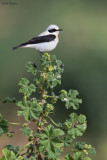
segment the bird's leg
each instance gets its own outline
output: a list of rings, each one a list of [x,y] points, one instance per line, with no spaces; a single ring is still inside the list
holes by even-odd
[[[39,51],[41,58],[43,56],[43,52],[41,52]]]

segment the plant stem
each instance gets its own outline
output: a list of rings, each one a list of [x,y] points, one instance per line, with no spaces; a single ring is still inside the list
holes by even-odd
[[[31,141],[25,145],[17,154],[16,156],[18,156],[20,152],[24,151],[25,148],[31,144],[33,144],[33,141]],[[24,152],[24,154],[25,154],[25,153]]]
[[[9,122],[9,124],[14,125],[21,125],[21,123]]]
[[[26,126],[32,123],[33,121],[34,123],[34,119],[33,118],[30,122],[26,123],[24,123],[21,127],[13,131],[9,132],[10,133],[15,133],[19,131],[20,131],[20,130],[23,126],[23,125],[27,125]],[[11,123],[11,122],[10,121],[10,123]],[[19,124],[20,124],[20,123],[19,122]]]
[[[52,98],[58,98],[60,96],[54,96],[46,95],[47,97]]]
[[[33,146],[31,150],[31,151],[27,157],[29,159],[32,155],[33,151],[35,147],[35,145],[38,140],[37,136],[33,142]]]
[[[53,120],[51,117],[47,116],[54,125],[58,127],[58,126]]]

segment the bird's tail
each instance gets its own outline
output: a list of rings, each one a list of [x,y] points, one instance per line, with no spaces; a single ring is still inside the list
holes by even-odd
[[[22,47],[22,45],[18,45],[20,46],[16,46],[11,49],[14,50]]]

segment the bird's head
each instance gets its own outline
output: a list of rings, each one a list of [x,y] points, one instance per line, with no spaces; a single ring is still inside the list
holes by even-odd
[[[61,29],[56,25],[55,24],[51,24],[51,26],[50,24],[46,30],[47,31],[52,34],[58,34],[60,33],[58,32],[63,30]]]

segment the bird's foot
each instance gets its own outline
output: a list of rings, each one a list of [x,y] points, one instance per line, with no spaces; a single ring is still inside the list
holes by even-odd
[[[43,52],[39,52],[41,57],[43,56]]]

